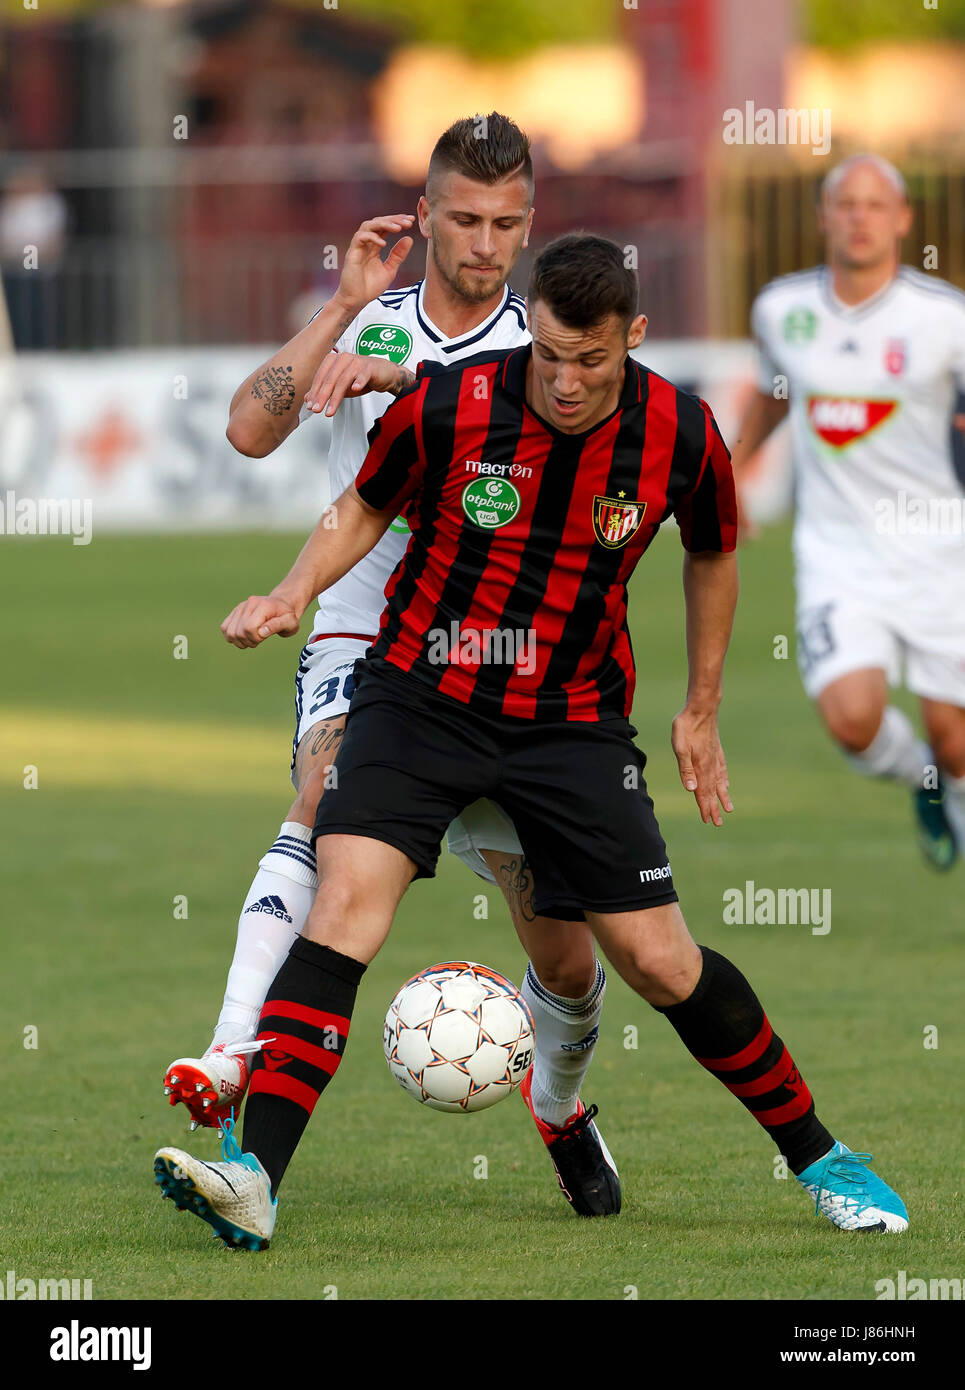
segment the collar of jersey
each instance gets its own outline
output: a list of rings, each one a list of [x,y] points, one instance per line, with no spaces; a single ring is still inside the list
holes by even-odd
[[[460,346],[482,337],[487,333],[509,302],[510,290],[508,282],[504,285],[503,295],[498,305],[487,319],[457,337],[449,338],[429,319],[424,308],[425,279],[419,283],[416,299],[416,314],[422,330],[433,342],[441,344],[445,347]]]
[[[641,369],[628,354],[625,360],[625,374],[623,386],[616,408],[608,415],[585,431],[573,433],[560,430],[531,407],[525,400],[525,386],[527,369],[532,353],[532,342],[521,345],[508,354],[503,364],[502,381],[505,390],[519,399],[529,413],[546,431],[564,441],[581,441],[603,426],[617,414],[646,404],[641,382]]]
[[[893,292],[899,281],[898,273],[873,295],[853,305],[845,304],[837,298],[832,287],[832,274],[830,266],[824,265],[822,269],[821,286],[825,300],[834,312],[844,319],[855,319],[878,308]]]

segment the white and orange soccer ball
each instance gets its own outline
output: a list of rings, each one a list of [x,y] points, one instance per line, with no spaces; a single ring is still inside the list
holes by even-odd
[[[385,1055],[392,1074],[407,1093],[423,1103],[442,1111],[474,1111],[488,1108],[510,1094],[525,1077],[534,1056],[534,1024],[528,1006],[512,982],[491,969],[473,962],[446,962],[429,967],[407,981],[393,999],[386,1014],[383,1036]]]

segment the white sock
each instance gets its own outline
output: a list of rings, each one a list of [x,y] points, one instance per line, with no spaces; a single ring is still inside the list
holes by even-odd
[[[598,960],[596,979],[590,992],[581,999],[574,1000],[552,994],[543,987],[530,962],[520,991],[533,1013],[535,1028],[535,1057],[532,1084],[532,1103],[537,1116],[549,1124],[561,1126],[575,1113],[580,1088],[593,1056],[607,979]]]
[[[284,822],[270,851],[261,859],[239,919],[235,952],[229,972],[222,1008],[210,1047],[254,1039],[266,993],[297,936],[301,934],[319,887],[310,843],[312,829],[296,822]]]
[[[925,767],[933,762],[933,756],[927,744],[917,736],[908,717],[896,707],[888,706],[884,711],[879,728],[869,747],[862,752],[845,755],[855,768],[872,777],[897,779],[912,787],[922,787]]]
[[[965,855],[965,775],[955,778],[943,772],[942,779],[945,791],[944,811],[953,833],[960,854]]]

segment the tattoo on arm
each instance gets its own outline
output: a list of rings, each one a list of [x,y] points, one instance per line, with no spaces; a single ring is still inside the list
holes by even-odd
[[[508,899],[513,915],[525,921],[533,921],[537,915],[533,906],[533,880],[529,866],[524,856],[508,860],[499,870],[503,889]]]
[[[416,380],[415,374],[401,367],[397,368],[397,378],[395,383],[387,389],[394,396],[398,397],[402,391],[413,385]]]
[[[295,398],[295,387],[291,366],[270,367],[257,377],[252,386],[251,395],[263,403],[264,408],[269,414],[277,416],[288,412]]]

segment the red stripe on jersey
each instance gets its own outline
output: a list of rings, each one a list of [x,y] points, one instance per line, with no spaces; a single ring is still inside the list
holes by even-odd
[[[476,592],[483,595],[487,610],[493,617],[493,623],[484,625],[495,626],[518,576],[534,520],[534,508],[528,511],[528,522],[525,533],[514,538],[511,554],[500,553],[498,567],[489,557],[477,581]],[[534,434],[528,427],[530,418],[524,414],[524,421],[513,455],[513,464],[525,459],[525,466],[532,467],[534,478],[541,478],[544,464],[554,441],[544,430]],[[454,664],[444,674],[438,686],[439,692],[468,701],[474,688],[477,673],[475,669],[464,671]],[[534,441],[538,449],[533,449]],[[528,697],[522,697],[525,703]]]
[[[612,641],[609,654],[619,667],[626,682],[625,715],[630,715],[635,687],[635,669],[629,635],[626,629],[626,585],[661,518],[666,505],[674,447],[678,429],[676,387],[650,372],[646,407],[646,427],[634,500],[645,501],[647,525],[643,524],[625,547],[614,585],[607,597],[605,622],[600,625],[593,642],[581,659],[567,688],[585,684],[607,657],[607,643]],[[665,463],[657,470],[653,461],[665,458]]]
[[[601,459],[604,465],[602,477],[606,476],[620,430],[623,410],[589,437],[581,454],[564,527],[564,533],[582,512],[592,515],[595,496],[602,491],[601,474],[594,466]],[[533,679],[542,684],[550,660],[572,610],[586,571],[582,569],[556,570],[553,579],[553,599],[555,612],[546,614],[541,628],[547,635],[544,660],[537,666]],[[599,691],[595,682],[587,683],[587,674],[598,668],[605,653],[605,641],[593,661],[585,653],[578,664],[576,676],[562,684],[567,696],[567,718],[594,721],[599,715]],[[600,647],[601,629],[597,628],[593,644]],[[575,691],[582,683],[586,688],[577,696]],[[533,697],[532,704],[535,713],[536,702]]]
[[[702,484],[707,484],[706,473],[709,468],[714,479],[716,514],[722,552],[734,551],[737,541],[737,507],[735,482],[728,452],[722,439],[714,426],[712,414],[706,402],[701,399],[700,404],[704,415],[705,443],[704,454],[696,485],[690,494],[678,508],[677,517],[683,543],[687,550],[699,549],[693,535],[693,498]]]
[[[763,1024],[757,1036],[743,1049],[728,1057],[712,1058],[696,1057],[697,1061],[707,1069],[715,1072],[722,1071],[736,1071],[750,1065],[761,1057],[769,1044],[773,1035],[772,1028],[765,1015]]]
[[[341,1059],[341,1053],[333,1048],[327,1048],[310,1043],[292,1034],[276,1032],[269,1047],[271,1052],[279,1051],[288,1053],[292,1056],[332,1075],[336,1070]]]
[[[249,1096],[260,1094],[274,1095],[291,1101],[302,1108],[310,1115],[318,1099],[319,1092],[307,1084],[280,1071],[270,1071],[260,1068],[253,1073],[248,1092]]]
[[[341,1037],[347,1037],[350,1025],[348,1019],[342,1016],[285,1000],[278,999],[266,1001],[262,1008],[262,1019],[273,1017],[291,1018],[308,1024],[321,1030],[327,1027],[334,1027]],[[266,1037],[275,1035],[270,1029],[264,1029]],[[258,1037],[261,1038],[261,1024]]]
[[[406,430],[414,426],[418,448],[418,463],[409,470],[405,480],[391,498],[380,497],[379,503],[368,502],[380,510],[401,511],[406,501],[421,484],[426,465],[421,426],[422,409],[430,377],[425,377],[414,390],[389,407],[376,423],[375,435],[355,480],[355,486],[365,500],[362,490],[384,466],[388,455],[399,438]]]
[[[445,577],[453,566],[459,549],[460,533],[457,527],[448,539],[438,527],[432,549],[433,560],[431,569],[427,567],[405,611],[405,622],[385,659],[404,670],[410,670],[420,654],[429,629],[437,615],[437,606],[442,589],[428,585],[431,570]],[[453,442],[453,458],[469,459],[480,452],[487,433],[494,395],[493,381],[498,363],[483,363],[477,372],[464,372],[460,378]],[[480,376],[486,381],[485,390],[479,392]],[[420,434],[420,453],[422,448],[420,413],[418,424]],[[389,618],[386,612],[382,621],[384,626]]]

